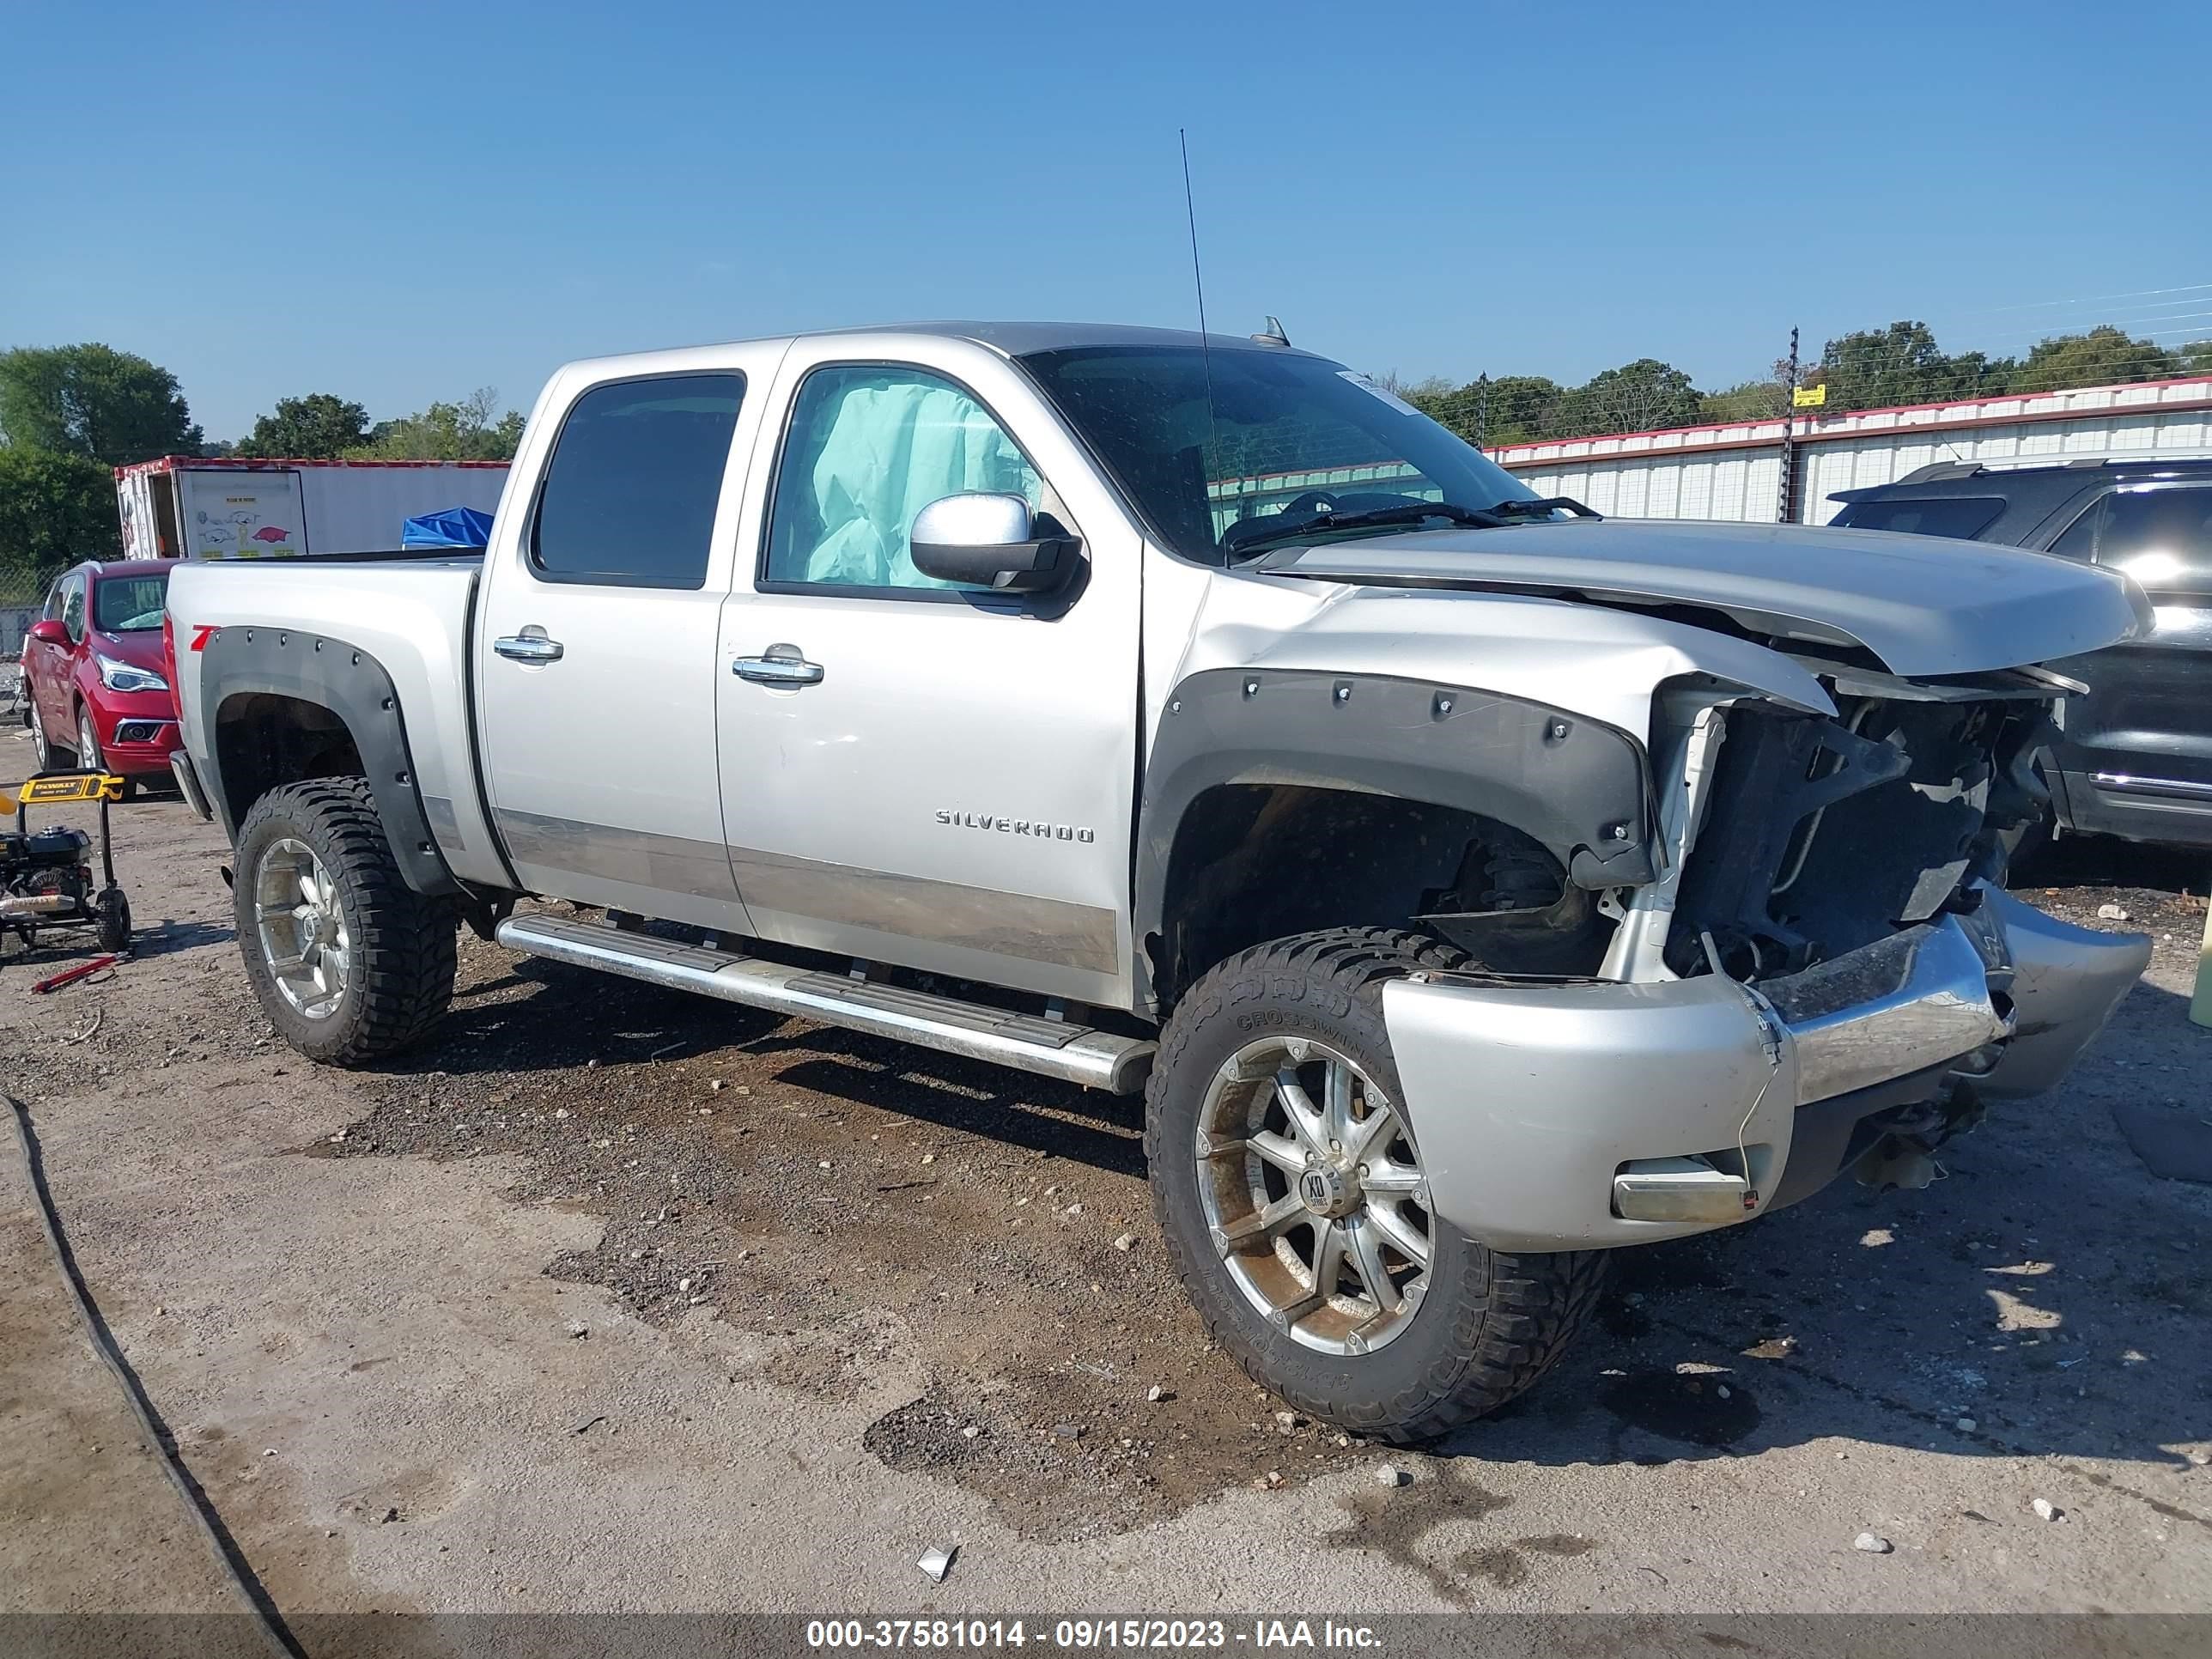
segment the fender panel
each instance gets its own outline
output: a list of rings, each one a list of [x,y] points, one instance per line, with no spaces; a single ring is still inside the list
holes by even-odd
[[[1529,701],[1458,686],[1377,676],[1256,668],[1208,670],[1183,679],[1169,696],[1146,772],[1135,853],[1133,936],[1140,941],[1163,927],[1170,861],[1183,815],[1204,791],[1224,784],[1280,784],[1340,788],[1459,808],[1508,823],[1546,845],[1579,885],[1597,888],[1650,881],[1647,773],[1641,745],[1623,733],[1589,718]]]
[[[234,802],[221,764],[219,715],[224,704],[240,695],[265,694],[295,699],[327,710],[343,723],[361,755],[374,800],[404,878],[412,890],[428,896],[452,896],[463,891],[440,853],[410,755],[400,704],[392,678],[374,655],[340,640],[300,630],[233,625],[213,633],[202,648],[198,699],[199,722],[214,763],[202,784],[228,838],[234,843],[247,802]]]

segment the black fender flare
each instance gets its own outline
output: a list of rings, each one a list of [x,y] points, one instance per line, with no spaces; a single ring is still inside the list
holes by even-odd
[[[1492,691],[1376,675],[1261,669],[1204,671],[1179,683],[1167,702],[1143,781],[1133,871],[1133,928],[1139,977],[1149,977],[1146,941],[1163,930],[1172,852],[1186,811],[1205,791],[1225,784],[1281,784],[1339,788],[1455,807],[1504,823],[1533,837],[1552,852],[1575,885],[1594,890],[1651,881],[1652,787],[1643,744],[1622,732],[1580,714]]]
[[[214,763],[202,784],[228,838],[234,844],[247,803],[233,802],[229,781],[223,775],[219,738],[221,710],[233,698],[256,693],[282,696],[325,709],[343,724],[362,760],[370,790],[403,878],[414,891],[435,898],[464,892],[437,848],[410,757],[399,699],[389,673],[373,654],[348,642],[310,631],[258,626],[223,626],[202,644],[198,697],[200,725]]]

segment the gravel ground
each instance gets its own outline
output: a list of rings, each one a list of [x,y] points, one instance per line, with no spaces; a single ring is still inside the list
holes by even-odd
[[[2183,1018],[2205,910],[2193,869],[2130,849],[2063,842],[2027,896],[2073,921],[2153,933],[2155,963],[2079,1076],[2052,1097],[2010,1104],[1943,1155],[1947,1177],[1923,1193],[1877,1194],[1847,1185],[1755,1226],[1621,1256],[1596,1329],[1522,1402],[1421,1454],[1387,1453],[1282,1411],[1207,1343],[1165,1265],[1144,1182],[1135,1103],[525,959],[464,936],[455,1012],[434,1043],[389,1068],[350,1076],[314,1069],[273,1041],[239,972],[214,831],[159,799],[118,811],[121,860],[143,938],[113,977],[34,1000],[12,957],[0,979],[0,1028],[96,1294],[257,1567],[287,1607],[819,1607],[823,1595],[920,1598],[919,1548],[957,1532],[969,1541],[940,1605],[1172,1607],[1196,1583],[1215,1606],[1592,1607],[2202,1608],[2212,1596],[2212,1285],[2203,1251],[2212,1190],[2151,1179],[2113,1126],[2116,1100],[2203,1108],[2209,1035]],[[1,1607],[195,1605],[205,1586],[123,1571],[112,1525],[55,1500],[118,1437],[57,1425],[56,1396],[86,1386],[61,1344],[23,1340],[0,1360]],[[683,1572],[732,1508],[779,1520],[781,1543]],[[60,1317],[21,1273],[0,1301],[19,1322]],[[1893,1542],[1891,1557],[1852,1548],[1862,1530]]]

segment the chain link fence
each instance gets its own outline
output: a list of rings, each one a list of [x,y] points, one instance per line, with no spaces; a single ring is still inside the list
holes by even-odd
[[[21,657],[29,628],[40,614],[48,586],[62,567],[47,568],[25,556],[0,551],[0,741],[9,729],[23,722],[27,708],[21,680]]]

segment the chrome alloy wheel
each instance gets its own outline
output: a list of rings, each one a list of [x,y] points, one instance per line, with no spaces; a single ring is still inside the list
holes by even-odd
[[[271,843],[259,862],[254,886],[260,951],[279,991],[294,1011],[312,1020],[327,1018],[336,1011],[346,991],[350,969],[350,940],[334,882],[312,848],[297,839],[283,838]]]
[[[1356,1356],[1382,1346],[1407,1328],[1425,1295],[1433,1240],[1426,1181],[1406,1121],[1378,1086],[1350,1060],[1316,1040],[1277,1036],[1247,1043],[1215,1074],[1200,1111],[1195,1148],[1200,1199],[1213,1242],[1231,1279],[1255,1308],[1298,1344],[1326,1352]]]

